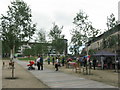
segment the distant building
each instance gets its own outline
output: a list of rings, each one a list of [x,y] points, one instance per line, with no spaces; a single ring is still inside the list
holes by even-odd
[[[85,44],[87,45],[83,51],[85,51],[89,50],[90,52],[90,50],[97,51],[104,50],[112,52],[116,52],[120,54],[120,0],[118,3],[118,25],[111,29],[105,32],[99,36],[95,38],[92,40],[91,40],[87,43]]]
[[[47,47],[51,46],[51,44],[49,43],[44,43],[32,42],[23,42],[23,43],[19,48],[17,53],[22,55],[25,49],[31,49],[32,47],[33,46],[37,44],[38,44],[41,45],[39,44],[46,45]],[[48,49],[49,49],[50,48],[48,48]]]
[[[52,47],[52,43],[51,42],[45,43],[31,42],[24,43],[26,42],[24,42],[19,48],[17,53],[19,54],[23,54],[23,51],[26,49],[31,49],[32,46],[36,44],[40,44],[38,45],[42,44],[46,45],[48,49],[48,54],[52,54],[50,55],[55,54],[56,54],[56,50]],[[65,48],[62,54],[66,55],[68,53],[67,50],[68,50],[67,47],[67,39],[61,39],[63,40],[65,44]]]

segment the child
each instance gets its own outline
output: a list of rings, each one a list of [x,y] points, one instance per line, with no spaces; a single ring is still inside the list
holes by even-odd
[[[48,66],[50,63],[50,58],[48,58]]]

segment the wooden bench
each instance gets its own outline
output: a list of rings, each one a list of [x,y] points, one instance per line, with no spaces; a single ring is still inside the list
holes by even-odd
[[[78,63],[75,67],[76,74],[77,72],[81,73],[81,69],[79,65],[78,67]]]
[[[73,64],[73,69],[74,67],[76,74],[77,72],[81,73],[81,69],[79,64],[78,63],[74,63],[76,64]]]
[[[82,67],[83,71],[83,74],[90,75],[91,73],[91,68],[90,70],[89,66],[85,67]],[[86,71],[86,69],[87,69],[87,70]]]

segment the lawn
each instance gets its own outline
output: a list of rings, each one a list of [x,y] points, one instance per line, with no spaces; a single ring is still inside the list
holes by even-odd
[[[28,61],[33,60],[33,61],[37,59],[39,57],[35,57],[31,56],[33,57],[21,57],[17,58],[20,60],[24,60]],[[43,56],[43,58],[46,58],[46,56]]]
[[[17,59],[21,60],[25,60],[27,61],[31,60],[35,60],[37,58],[35,57],[21,57]]]

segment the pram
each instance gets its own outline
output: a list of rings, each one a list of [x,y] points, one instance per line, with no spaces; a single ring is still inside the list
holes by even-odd
[[[29,61],[30,64],[26,65],[29,66],[28,69],[29,70],[34,70],[36,69],[32,66],[36,63],[33,61]]]

